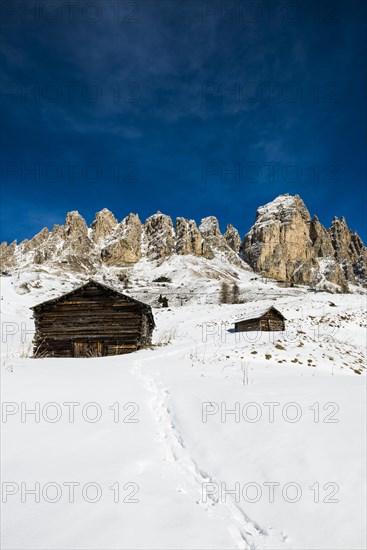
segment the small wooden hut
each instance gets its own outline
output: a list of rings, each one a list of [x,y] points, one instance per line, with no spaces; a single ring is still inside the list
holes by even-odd
[[[152,311],[150,306],[121,293],[110,287],[90,279],[88,282],[72,291],[53,299],[47,301],[33,307],[35,324],[34,351],[34,357],[93,357],[122,354],[132,352],[150,345],[152,333],[155,325]]]
[[[253,311],[243,317],[235,323],[235,331],[284,331],[285,329],[285,317],[273,306]]]

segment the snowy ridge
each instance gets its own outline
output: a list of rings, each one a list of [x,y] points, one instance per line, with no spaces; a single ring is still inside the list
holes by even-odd
[[[218,260],[227,265],[227,269],[253,270],[279,280],[303,284],[312,284],[330,288],[329,283],[346,289],[348,284],[367,285],[367,251],[358,235],[350,231],[344,218],[335,218],[330,229],[326,230],[315,216],[312,220],[308,211],[300,196],[283,195],[258,209],[254,225],[242,240],[237,230],[230,223],[222,235],[217,218],[213,216],[203,218],[198,228],[194,220],[177,217],[175,225],[170,217],[159,212],[149,217],[142,223],[137,214],[129,214],[120,223],[106,207],[97,214],[90,227],[76,210],[66,214],[65,225],[55,225],[51,231],[45,228],[32,238],[19,244],[15,241],[10,244],[2,243],[0,247],[2,270],[14,275],[20,269],[53,271],[56,276],[72,272],[86,275],[100,273],[109,268],[125,270],[147,260],[158,266],[167,263],[172,257],[182,256],[188,259],[201,258],[206,262],[206,272],[210,273],[213,264]]]

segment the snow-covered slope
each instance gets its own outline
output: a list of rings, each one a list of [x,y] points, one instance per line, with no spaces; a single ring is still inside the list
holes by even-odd
[[[281,549],[365,549],[365,404],[366,295],[356,288],[353,294],[314,293],[303,287],[284,288],[272,281],[256,279],[252,271],[232,267],[218,259],[211,263],[210,277],[206,278],[206,259],[173,257],[160,266],[142,261],[130,270],[128,293],[155,305],[159,292],[169,297],[169,308],[153,309],[156,325],[153,348],[128,355],[93,359],[30,359],[33,324],[29,307],[68,290],[80,282],[76,275],[56,278],[45,270],[1,279],[3,439],[3,507],[3,549],[78,549],[171,548],[204,549],[212,548]],[[233,321],[267,304],[274,304],[287,318],[286,333],[232,333]],[[218,305],[221,278],[238,283],[244,304]],[[117,284],[113,269],[106,269],[99,275]],[[39,490],[39,503],[26,489]],[[24,409],[39,409],[39,419]],[[153,282],[164,275],[173,282]]]

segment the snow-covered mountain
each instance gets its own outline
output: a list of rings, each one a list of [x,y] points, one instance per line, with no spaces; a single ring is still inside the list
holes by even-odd
[[[302,284],[313,282],[319,282],[324,277],[328,280],[343,287],[347,282],[354,283],[367,283],[367,251],[362,241],[356,232],[352,233],[343,217],[339,219],[335,217],[330,228],[326,230],[315,215],[311,220],[310,214],[301,198],[297,196],[282,195],[270,203],[258,209],[254,225],[245,237],[241,246],[242,257],[257,271],[263,272],[277,279],[291,281]]]
[[[86,275],[109,272],[115,276],[140,264],[149,261],[152,268],[165,264],[168,272],[172,258],[185,258],[188,271],[195,258],[204,260],[206,275],[210,278],[219,278],[215,262],[220,261],[227,270],[247,270],[251,268],[257,273],[279,280],[302,284],[324,285],[329,282],[346,289],[348,283],[365,285],[367,281],[367,251],[359,236],[349,229],[344,218],[335,218],[329,230],[325,229],[315,215],[312,219],[305,205],[299,196],[282,195],[258,209],[254,225],[241,241],[238,231],[230,224],[222,235],[217,219],[213,215],[203,219],[198,227],[195,221],[179,217],[174,225],[170,217],[159,212],[151,216],[143,224],[137,214],[130,214],[120,222],[107,208],[98,212],[90,228],[79,213],[74,211],[68,213],[64,225],[55,225],[51,231],[45,228],[32,238],[19,243],[2,243],[0,248],[3,271],[13,273],[20,269],[48,271]]]

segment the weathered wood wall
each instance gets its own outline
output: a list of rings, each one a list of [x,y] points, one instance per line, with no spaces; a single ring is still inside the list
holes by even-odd
[[[93,284],[89,284],[53,302],[45,303],[34,308],[34,314],[36,333],[34,343],[34,355],[39,356],[68,357],[99,356],[126,353],[150,345],[154,322],[149,306],[132,300],[128,297]]]
[[[238,331],[285,331],[285,323],[283,318],[277,311],[271,310],[266,313],[259,319],[251,319],[242,321],[235,323],[235,330]]]
[[[260,329],[260,321],[258,320],[248,320],[246,321],[242,321],[235,324],[235,330],[238,331],[259,331]]]

